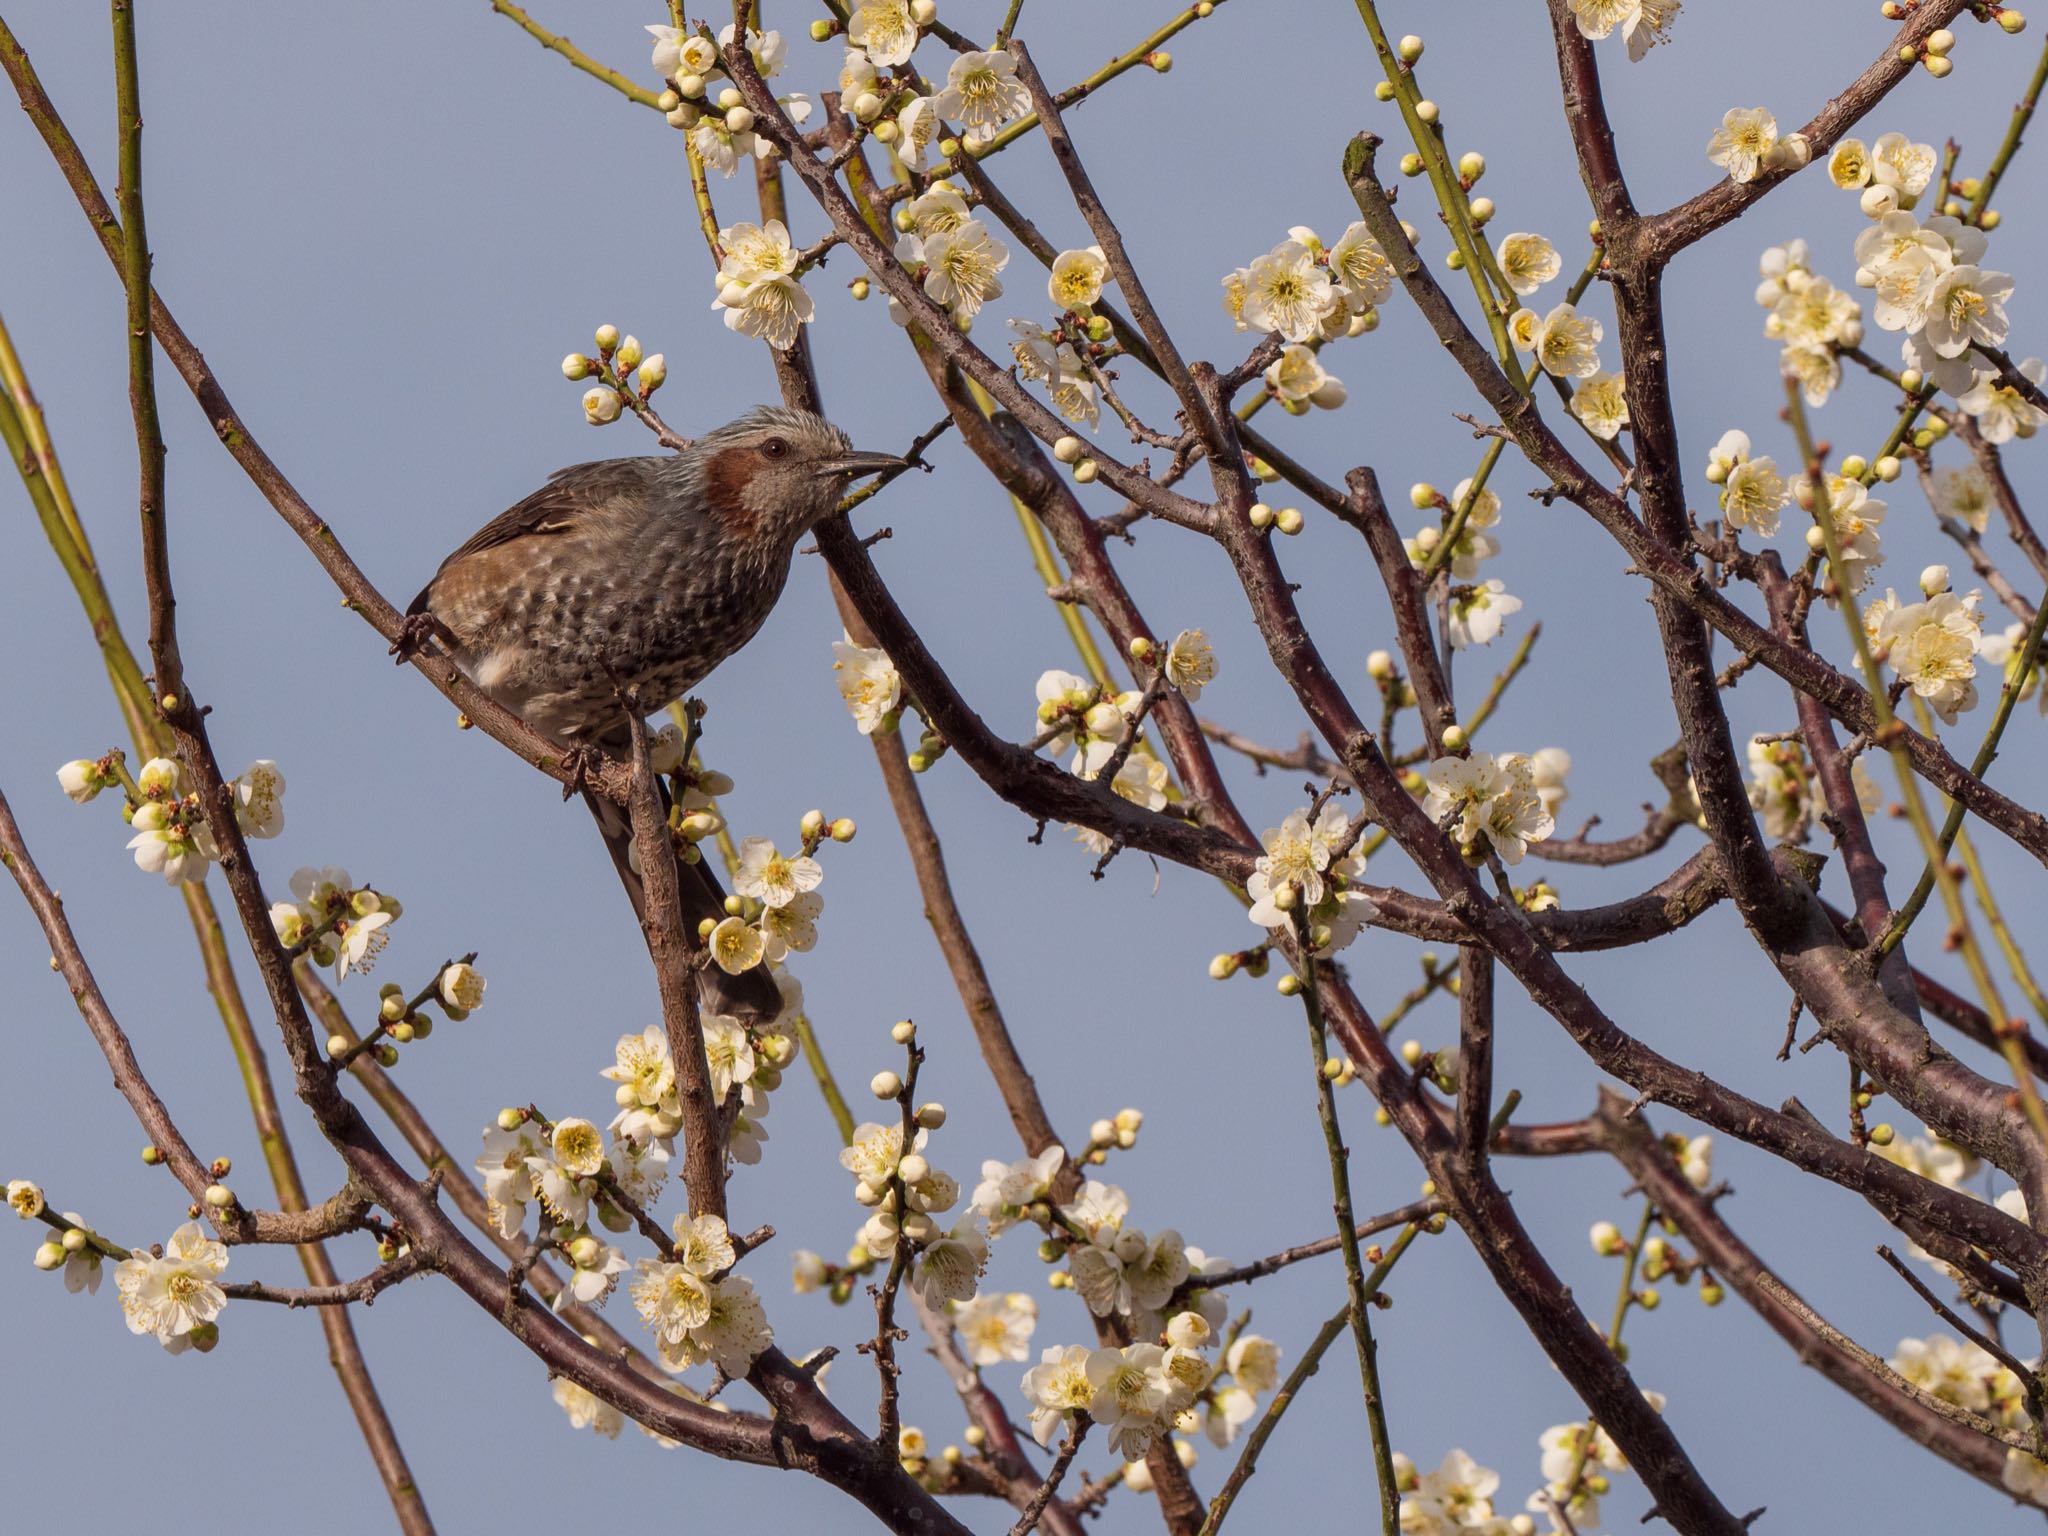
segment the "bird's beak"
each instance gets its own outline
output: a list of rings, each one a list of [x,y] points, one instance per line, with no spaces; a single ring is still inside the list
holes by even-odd
[[[822,473],[843,477],[853,477],[904,468],[908,462],[895,454],[853,451],[822,461],[819,467]]]

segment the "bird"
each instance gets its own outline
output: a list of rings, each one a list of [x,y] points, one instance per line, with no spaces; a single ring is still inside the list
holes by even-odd
[[[835,510],[854,478],[906,467],[897,455],[856,451],[843,431],[809,411],[762,405],[671,454],[594,461],[558,470],[545,485],[486,524],[448,556],[410,606],[396,653],[435,641],[482,691],[570,750],[626,756],[630,740],[628,706],[657,711],[694,688],[759,632],[786,584],[797,542]],[[704,1010],[760,1025],[781,1011],[781,992],[764,966],[731,975],[709,965],[697,973]],[[646,920],[645,895],[626,812],[585,789],[583,793],[637,915]],[[726,916],[724,892],[705,864],[677,862],[685,920],[694,927]]]

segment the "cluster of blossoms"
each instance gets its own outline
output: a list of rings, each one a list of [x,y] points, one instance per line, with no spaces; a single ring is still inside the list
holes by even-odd
[[[1481,849],[1481,838],[1506,864],[1519,864],[1530,844],[1548,838],[1555,829],[1554,807],[1564,799],[1563,777],[1570,759],[1557,749],[1545,749],[1532,756],[1478,752],[1434,759],[1426,772],[1424,810],[1474,858]]]
[[[209,1351],[218,1340],[217,1319],[227,1300],[218,1280],[230,1260],[226,1245],[208,1236],[197,1222],[187,1222],[173,1233],[160,1256],[139,1250],[116,1266],[115,1279],[125,1320],[131,1333],[154,1335],[168,1352],[175,1354],[190,1348]]]
[[[984,306],[1004,293],[999,274],[1009,265],[1010,249],[990,235],[986,222],[972,215],[964,198],[948,183],[940,181],[919,197],[903,205],[896,217],[900,234],[893,255],[921,283],[927,297],[950,312],[956,324],[966,329]],[[892,315],[902,321],[908,314],[892,306]]]
[[[617,1112],[607,1128],[614,1139],[614,1174],[630,1195],[646,1182],[648,1199],[658,1195],[663,1168],[674,1152],[673,1138],[683,1122],[679,1089],[666,1035],[659,1026],[619,1037],[614,1063],[601,1074],[614,1083]],[[800,1052],[796,1036],[781,1031],[753,1031],[729,1016],[712,1014],[699,1021],[715,1102],[736,1111],[727,1147],[734,1162],[756,1165],[769,1135],[762,1122],[770,1109],[769,1097]],[[778,969],[774,974],[783,997],[783,1017],[794,1020],[803,1010],[802,988],[791,975]]]
[[[1540,315],[1531,307],[1516,308],[1507,318],[1508,335],[1517,350],[1529,354],[1535,367],[1559,379],[1575,381],[1568,407],[1593,438],[1611,443],[1631,423],[1622,375],[1602,369],[1597,349],[1605,331],[1599,319],[1580,313],[1574,304],[1563,301]],[[1496,256],[1503,277],[1518,296],[1527,298],[1561,273],[1561,261],[1552,243],[1540,234],[1517,232],[1501,238]]]
[[[1904,206],[1876,213],[1872,226],[1859,235],[1855,245],[1858,285],[1873,291],[1873,316],[1880,329],[1902,333],[1903,362],[1958,398],[1969,393],[1987,372],[1970,359],[1973,347],[2002,345],[2010,329],[2003,302],[2014,286],[2009,275],[1980,266],[1989,242],[1984,231],[1938,211],[1922,220]],[[1932,159],[1930,146],[1915,146]]]
[[[712,308],[722,313],[725,326],[741,334],[762,339],[781,351],[793,345],[800,327],[812,319],[815,305],[799,281],[799,259],[784,224],[771,218],[764,226],[744,222],[719,231],[719,244],[724,256],[715,278],[719,290]]]
[[[1053,1275],[1054,1288],[1073,1290],[1096,1317],[1117,1318],[1137,1342],[1117,1350],[1074,1345],[1049,1347],[1023,1381],[1035,1436],[1048,1446],[1070,1415],[1083,1414],[1109,1429],[1111,1446],[1133,1463],[1141,1460],[1155,1440],[1176,1430],[1205,1432],[1218,1446],[1227,1444],[1256,1411],[1256,1397],[1277,1385],[1279,1349],[1272,1341],[1248,1333],[1225,1342],[1220,1363],[1206,1357],[1225,1321],[1225,1300],[1200,1280],[1227,1267],[1167,1228],[1148,1235],[1129,1223],[1129,1199],[1121,1188],[1090,1178],[1070,1202],[1055,1205],[1055,1188],[1068,1157],[1062,1146],[1013,1162],[987,1161],[969,1203],[970,1216],[994,1239],[1020,1225],[1036,1225],[1047,1234],[1040,1255],[1067,1265]],[[960,1308],[954,1317],[976,1364],[1025,1359],[1038,1310],[1026,1297],[983,1297]],[[1093,1127],[1087,1162],[1101,1162],[1111,1148],[1133,1146],[1143,1116],[1130,1109]]]
[[[1394,275],[1392,263],[1361,220],[1352,223],[1334,245],[1326,247],[1309,226],[1291,227],[1288,238],[1247,266],[1225,275],[1223,306],[1239,330],[1278,333],[1287,342],[1301,347],[1370,331],[1377,323],[1376,307],[1390,293]]]
[[[1591,41],[1605,40],[1619,27],[1623,35],[1631,61],[1640,62],[1652,47],[1669,40],[1669,32],[1681,8],[1681,0],[1568,0],[1580,33]]]
[[[1768,739],[1761,735],[1752,737],[1746,749],[1750,773],[1749,802],[1761,814],[1766,835],[1784,841],[1803,842],[1811,826],[1819,825],[1826,808],[1803,747],[1797,739]],[[1867,814],[1875,812],[1881,803],[1880,792],[1859,758],[1851,763],[1851,775],[1859,803]]]
[[[1043,381],[1053,406],[1068,421],[1096,430],[1101,415],[1095,369],[1100,360],[1109,355],[1113,332],[1106,318],[1093,313],[1109,275],[1108,261],[1098,245],[1059,252],[1048,277],[1048,292],[1057,313],[1052,328],[1014,317],[1008,324],[1017,334],[1011,348],[1021,379]],[[1065,462],[1080,459],[1078,440]]]
[[[315,965],[334,965],[338,979],[352,971],[369,972],[389,939],[389,927],[403,912],[398,899],[367,886],[356,886],[345,869],[304,867],[294,872],[289,885],[293,900],[273,902],[269,915],[279,942],[292,949],[306,944]]]
[[[1937,1334],[1924,1339],[1903,1338],[1888,1365],[1905,1380],[1937,1400],[1983,1417],[2005,1429],[2032,1430],[2033,1421],[2026,1409],[2026,1384],[2010,1369],[1977,1344]],[[2008,1447],[2000,1482],[2007,1491],[2036,1506],[2048,1507],[2048,1463],[2016,1447]]]
[[[796,853],[783,853],[771,839],[750,836],[741,842],[733,882],[739,909],[711,927],[704,937],[713,961],[730,974],[737,974],[761,964],[779,965],[792,952],[808,951],[816,944],[816,922],[824,903],[816,888],[823,880],[823,868],[813,856],[825,840],[848,842],[856,835],[856,824],[849,818],[829,820],[815,808],[800,819],[800,844]]]
[[[127,844],[140,870],[161,875],[168,884],[203,881],[208,865],[220,857],[216,841],[204,822],[197,792],[188,789],[183,766],[172,758],[153,758],[144,764],[123,804],[123,815],[136,834]],[[230,783],[237,822],[245,838],[271,838],[282,832],[284,779],[274,762],[260,759]],[[99,759],[67,761],[56,773],[62,790],[74,803],[85,804],[104,790],[123,785],[122,754],[114,751]]]
[[[1095,780],[1137,727],[1145,694],[1136,690],[1116,692],[1069,672],[1050,668],[1036,682],[1038,742],[1057,757],[1072,753],[1071,772],[1084,779]],[[1129,750],[1110,783],[1118,796],[1154,811],[1167,805],[1167,766],[1140,741]],[[1192,684],[1197,697],[1203,685],[1215,676],[1214,656],[1201,630],[1184,631],[1167,654],[1168,677]],[[1078,840],[1098,853],[1108,852],[1109,841],[1090,829],[1076,828]]]
[[[1864,334],[1861,308],[1854,296],[1810,270],[1806,242],[1796,239],[1784,246],[1767,249],[1760,261],[1761,280],[1755,292],[1756,302],[1767,311],[1764,336],[1781,343],[1780,375],[1798,379],[1808,405],[1822,406],[1840,381],[1839,349],[1860,344]]]
[[[622,1251],[598,1232],[623,1233],[635,1224],[627,1205],[649,1211],[662,1195],[683,1117],[676,1075],[665,1032],[658,1026],[620,1037],[604,1077],[614,1082],[617,1113],[604,1133],[590,1120],[570,1116],[550,1123],[526,1110],[507,1108],[484,1134],[484,1151],[476,1164],[495,1229],[509,1239],[522,1233],[530,1204],[542,1208],[541,1238],[571,1266],[555,1306],[603,1305],[630,1267]],[[660,1261],[642,1261],[630,1286],[636,1307],[648,1322],[664,1366],[678,1372],[708,1360],[735,1375],[773,1339],[750,1281],[728,1273],[736,1256],[720,1217],[677,1217],[672,1252]],[[714,1101],[728,1107],[737,1098],[728,1150],[736,1162],[759,1162],[768,1094],[797,1052],[793,1037],[753,1034],[731,1018],[711,1014],[701,1024]],[[782,976],[788,1017],[801,1010],[801,997],[790,980]],[[573,1418],[588,1404],[563,1405]]]
[[[1463,524],[1457,530],[1448,556],[1440,556],[1447,529],[1427,524],[1404,544],[1411,563],[1419,571],[1434,560],[1457,581],[1448,591],[1447,614],[1448,632],[1453,650],[1488,644],[1501,634],[1506,618],[1523,608],[1522,600],[1507,591],[1500,578],[1480,578],[1481,563],[1499,553],[1500,544],[1490,531],[1499,524],[1502,503],[1498,495],[1468,477],[1457,484],[1447,502],[1434,487],[1422,482],[1411,489],[1411,501],[1419,509],[1440,505],[1450,510],[1465,509]]]
[[[1626,1471],[1629,1465],[1611,1438],[1594,1424],[1583,1422],[1551,1426],[1540,1438],[1543,1486],[1529,1496],[1523,1512],[1506,1517],[1496,1512],[1494,1501],[1502,1482],[1499,1472],[1481,1465],[1462,1449],[1453,1448],[1433,1472],[1420,1472],[1410,1458],[1397,1452],[1392,1457],[1400,1497],[1399,1524],[1404,1536],[1536,1536],[1538,1516],[1545,1518],[1552,1534],[1590,1532],[1600,1523],[1599,1498],[1612,1487],[1609,1474]],[[1660,1412],[1664,1401],[1658,1393],[1644,1395]]]
[[[1034,1407],[1030,1417],[1034,1435],[1042,1445],[1050,1445],[1062,1426],[1082,1415],[1107,1430],[1110,1448],[1132,1462],[1141,1461],[1157,1440],[1194,1415],[1217,1370],[1205,1352],[1215,1341],[1215,1333],[1197,1312],[1179,1312],[1164,1328],[1165,1345],[1143,1341],[1118,1348],[1090,1348],[1080,1344],[1045,1349],[1040,1363],[1024,1374],[1022,1390]]]
[[[1978,700],[1975,686],[1976,658],[1982,641],[1979,591],[1960,598],[1948,587],[1946,567],[1930,567],[1923,579],[1924,601],[1902,604],[1893,590],[1866,606],[1862,619],[1874,653],[1882,657],[1902,681],[1947,723],[1953,725],[1959,712],[1973,708]]]
[[[943,1107],[930,1103],[916,1110],[914,1134],[906,1141],[903,1125],[868,1122],[857,1127],[852,1141],[840,1154],[840,1165],[855,1176],[855,1200],[871,1211],[848,1258],[857,1268],[876,1261],[896,1262],[899,1245],[909,1245],[904,1262],[913,1286],[931,1306],[974,1300],[988,1257],[988,1242],[977,1213],[970,1208],[943,1230],[935,1218],[951,1210],[960,1198],[959,1181],[930,1165],[923,1153],[930,1130],[944,1123]],[[906,1091],[895,1073],[880,1074],[876,1088],[888,1087],[892,1096]]]
[[[1296,811],[1262,834],[1263,851],[1246,882],[1249,919],[1263,928],[1293,930],[1297,910],[1315,956],[1328,956],[1348,946],[1378,910],[1358,887],[1363,883],[1367,860],[1355,850],[1359,830],[1335,804],[1325,804],[1312,818],[1308,808]]]
[[[704,165],[730,177],[743,160],[771,158],[777,151],[771,141],[755,132],[755,117],[734,85],[717,86],[725,78],[718,49],[732,45],[735,29],[730,23],[720,33],[717,47],[703,36],[668,26],[647,26],[654,39],[652,66],[670,87],[660,99],[670,124],[689,133],[691,150]],[[759,32],[748,29],[747,48],[764,81],[780,73],[786,59],[786,45],[779,31]],[[793,122],[800,124],[808,120],[812,105],[808,97],[800,93],[777,97]]]
[[[1937,1334],[1924,1339],[1903,1338],[1889,1364],[1894,1371],[1936,1399],[1981,1414],[2006,1427],[2025,1427],[2029,1422],[2024,1411],[2024,1386],[2013,1372],[1978,1345]]]
[[[773,1334],[750,1279],[729,1273],[738,1258],[725,1221],[716,1215],[678,1216],[671,1225],[675,1240],[669,1259],[639,1259],[629,1290],[636,1309],[655,1339],[658,1359],[666,1369],[678,1372],[709,1362],[730,1377],[744,1376],[754,1359],[772,1343]]]

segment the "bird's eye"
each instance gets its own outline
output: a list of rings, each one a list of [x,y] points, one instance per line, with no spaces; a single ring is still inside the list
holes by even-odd
[[[789,451],[789,445],[785,440],[779,437],[771,437],[764,442],[761,450],[767,458],[777,460],[785,458]]]

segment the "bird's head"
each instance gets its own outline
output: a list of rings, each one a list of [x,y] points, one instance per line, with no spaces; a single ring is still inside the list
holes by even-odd
[[[706,509],[735,537],[770,542],[793,541],[832,513],[854,478],[902,466],[903,460],[894,455],[855,451],[844,432],[813,413],[766,405],[697,439],[681,458],[687,491],[695,491]]]

